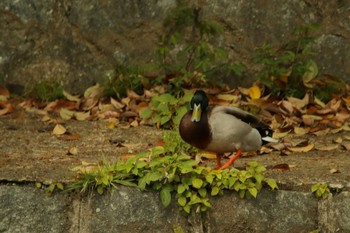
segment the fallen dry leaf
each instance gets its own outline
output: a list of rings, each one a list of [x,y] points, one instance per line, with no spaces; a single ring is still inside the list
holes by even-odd
[[[340,173],[340,171],[339,170],[335,168],[331,168],[330,171],[331,174]]]
[[[136,156],[136,154],[134,153],[121,153],[119,157],[118,158],[122,160],[127,160]]]
[[[310,130],[309,128],[301,127],[299,127],[295,126],[294,129],[294,133],[298,135],[303,135],[307,134]]]
[[[54,128],[52,133],[56,135],[61,135],[65,133],[66,133],[67,130],[66,129],[63,125],[59,124],[57,124]]]
[[[89,98],[98,98],[102,96],[103,96],[104,91],[103,87],[102,87],[98,84],[95,85],[90,87],[86,89],[84,93],[84,97],[88,99]]]
[[[212,160],[216,159],[216,154],[214,153],[212,153],[204,151],[200,151],[200,153],[197,153],[195,156],[195,161],[199,163],[200,161],[201,163],[203,158],[207,159]]]
[[[101,112],[97,113],[98,120],[99,119],[105,119],[114,118],[118,118],[120,117],[120,113],[115,111],[103,111],[105,112]]]
[[[343,128],[341,127],[333,129],[330,131],[330,133],[335,134],[340,132],[343,131]]]
[[[316,111],[319,115],[320,114],[323,115],[331,113],[335,112],[334,111],[334,110],[330,108],[323,108]]]
[[[345,123],[342,127],[342,130],[346,131],[350,131],[350,127],[349,124]]]
[[[300,111],[302,111],[302,110],[309,102],[309,94],[306,94],[303,99],[299,99],[294,97],[288,97],[287,99],[293,106],[295,108]]]
[[[316,145],[312,144],[309,144],[309,145],[302,147],[287,147],[287,149],[293,152],[306,152],[311,151],[314,147]]]
[[[286,148],[286,147],[285,143],[274,143],[269,146],[278,151],[280,151]]]
[[[143,97],[139,95],[135,92],[129,89],[127,91],[127,96],[131,99],[142,100],[143,98]]]
[[[344,142],[341,144],[343,148],[344,147],[348,152],[350,149],[350,142]]]
[[[302,139],[295,139],[290,142],[291,147],[300,147],[309,145],[309,141],[306,137],[306,139],[304,138],[300,138]]]
[[[26,107],[25,110],[26,112],[40,115],[47,115],[48,113],[47,111],[40,109],[39,109],[32,107]]]
[[[6,87],[0,85],[0,100],[3,101],[7,101],[9,99],[10,95],[10,93]]]
[[[327,105],[325,103],[316,97],[314,97],[314,102],[318,105],[322,107],[325,107]]]
[[[74,96],[69,93],[65,91],[63,91],[63,95],[67,100],[76,102],[80,102],[80,100],[79,96]]]
[[[323,130],[319,130],[311,133],[317,136],[323,136],[329,133],[330,132],[330,128],[327,128]]]
[[[239,98],[239,96],[230,94],[218,94],[216,97],[221,100],[227,101],[230,102],[236,102]]]
[[[338,137],[334,139],[333,142],[338,143],[339,144],[343,142],[343,139],[340,137]]]
[[[124,108],[126,106],[123,104],[111,97],[110,100],[112,105],[118,110],[120,110]]]
[[[328,145],[320,144],[316,144],[315,149],[322,151],[326,151],[337,150],[339,145],[337,144]]]
[[[99,167],[99,163],[95,162],[91,163],[87,162],[84,162],[83,160],[82,165],[77,166],[71,169],[70,170],[74,172],[77,172],[77,174],[81,174],[90,173],[97,170]]]
[[[292,103],[288,101],[284,100],[283,99],[280,103],[280,108],[283,113],[288,116],[292,115],[294,111],[294,109]]]
[[[326,104],[335,112],[338,111],[338,110],[341,105],[342,101],[339,99],[340,100],[333,99],[329,101],[330,102]]]
[[[0,116],[3,115],[10,113],[12,113],[14,110],[14,108],[11,103],[5,102],[7,101],[0,101]]]
[[[60,117],[64,120],[68,120],[72,119],[72,118],[76,112],[68,109],[66,108],[61,108],[60,113],[59,111]]]
[[[138,127],[139,125],[138,121],[136,120],[133,121],[129,124],[134,127]]]
[[[83,121],[89,119],[90,117],[90,111],[86,112],[75,112],[74,115],[75,119],[79,121]]]
[[[116,122],[112,122],[114,121],[110,122],[109,123],[107,127],[110,129],[111,129],[115,128],[116,124]]]
[[[50,121],[53,119],[49,116],[48,115],[44,115],[41,119],[41,121],[45,122]]]
[[[273,150],[274,149],[264,146],[262,146],[259,151],[259,154],[267,154],[272,152]]]
[[[121,101],[124,105],[128,106],[131,100],[129,97],[126,97],[121,100]]]
[[[69,141],[80,140],[80,136],[76,134],[65,134],[59,137],[60,140]]]
[[[274,132],[273,134],[273,138],[278,139],[285,137],[291,132],[289,131],[285,131],[287,132]]]
[[[283,164],[279,164],[275,165],[272,167],[271,168],[271,169],[282,170],[289,170],[290,168],[288,164],[284,163]]]
[[[315,124],[315,121],[318,121],[323,119],[322,117],[315,115],[306,115],[308,114],[302,116],[302,121],[303,119],[304,124],[310,126]]]
[[[98,106],[99,101],[98,99],[92,98],[86,98],[88,99],[84,99],[82,102],[82,104],[81,109],[84,110],[89,110],[93,109],[97,104]]]
[[[260,99],[261,95],[261,93],[260,88],[256,85],[254,85],[248,89],[248,94],[251,99]]]
[[[78,154],[78,150],[77,147],[71,147],[68,151],[68,155],[77,155]]]

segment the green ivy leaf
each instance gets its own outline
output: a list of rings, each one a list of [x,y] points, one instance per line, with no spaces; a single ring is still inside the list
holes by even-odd
[[[156,101],[164,103],[168,103],[173,104],[178,102],[178,100],[173,96],[170,94],[166,93],[158,96],[153,97],[155,101]]]
[[[146,119],[150,118],[152,114],[152,110],[149,108],[144,108],[141,112],[141,113],[140,117],[144,119]]]
[[[155,146],[157,147],[153,147],[151,150],[152,155],[157,155],[164,154],[165,150],[164,147],[160,146]]]
[[[61,190],[65,189],[64,188],[63,184],[61,183],[56,183],[56,187]]]
[[[192,186],[195,188],[200,189],[202,187],[203,183],[204,182],[200,179],[198,178],[196,178],[192,180]]]
[[[265,178],[265,181],[270,187],[271,188],[274,190],[274,189],[278,189],[278,184],[277,186],[276,180],[267,178],[266,180]]]
[[[179,184],[177,188],[177,193],[180,194],[181,194],[187,189],[185,185],[181,184]]]
[[[215,196],[219,193],[220,189],[219,188],[215,186],[215,187],[212,188],[211,192],[211,196]]]
[[[261,183],[264,179],[264,176],[262,174],[258,173],[259,174],[255,174],[254,177],[257,183]]]
[[[162,175],[158,172],[150,172],[152,173],[148,173],[150,174],[149,179],[151,181],[156,181],[160,180],[161,176]]]
[[[47,192],[52,193],[54,190],[56,186],[56,185],[52,183],[52,185],[51,183],[47,189]]]
[[[185,113],[188,111],[187,107],[183,106],[179,108],[178,109],[175,116],[173,118],[174,123],[177,125],[179,125],[180,122]]]
[[[205,177],[206,181],[210,184],[212,184],[213,180],[214,180],[214,176],[211,174],[207,174]]]
[[[239,196],[242,200],[245,196],[245,194],[246,190],[239,190]]]
[[[166,185],[161,189],[160,194],[161,201],[164,207],[170,206],[169,205],[171,202],[171,192],[173,188],[172,185],[168,184]]]
[[[157,115],[156,113],[153,119],[153,120],[155,123],[160,122],[161,118],[161,115],[157,113]]]
[[[144,161],[140,160],[141,161],[137,161],[136,165],[135,163],[136,167],[137,168],[139,169],[144,167],[148,165],[148,163]],[[137,175],[136,173],[135,175]]]
[[[97,190],[98,194],[102,195],[104,191],[104,186],[103,185],[99,185],[98,187],[97,185]]]
[[[35,184],[36,188],[40,189],[42,187],[42,183],[40,182],[35,182]]]
[[[189,91],[186,91],[185,89],[184,96],[180,99],[179,103],[182,104],[184,104],[190,102],[193,96],[193,93]]]
[[[193,167],[193,166],[197,165],[197,162],[193,160],[187,160],[189,161],[184,161],[179,163],[178,165],[179,169],[180,167],[181,173],[186,173],[190,172],[194,170]]]
[[[140,189],[141,190],[145,190],[147,182],[146,184],[146,177],[143,177],[139,179],[138,182],[138,186]]]
[[[207,192],[206,188],[202,188],[198,190],[199,195],[204,198],[205,197],[207,196]]]
[[[187,198],[182,196],[181,195],[178,199],[178,204],[183,207],[185,206],[187,202]]]
[[[190,214],[190,212],[191,208],[189,204],[186,204],[183,208],[186,213],[189,214]]]
[[[233,189],[232,188],[238,179],[239,178],[230,177],[228,180],[228,185],[229,189]]]
[[[163,125],[171,120],[171,115],[167,115],[162,117],[161,116],[160,123],[162,125]]]
[[[257,197],[258,192],[256,188],[254,187],[250,187],[252,188],[248,188],[249,193],[255,198]]]
[[[315,192],[319,189],[320,185],[321,184],[317,183],[315,184],[311,187],[311,191],[314,192]]]
[[[116,180],[115,182],[125,186],[136,187],[137,185],[131,181],[127,180]]]

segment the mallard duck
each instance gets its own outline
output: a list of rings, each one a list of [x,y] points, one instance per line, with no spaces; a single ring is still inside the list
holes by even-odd
[[[209,106],[208,98],[205,92],[201,90],[197,90],[191,100],[191,109],[182,118],[179,127],[179,131],[181,136],[184,141],[197,148],[203,150],[216,153],[217,157],[216,161],[217,165],[216,169],[224,169],[230,166],[236,159],[240,157],[242,151],[246,152],[259,150],[264,143],[278,141],[271,137],[272,131],[269,126],[264,123],[257,117],[238,108],[226,106]],[[236,154],[230,158],[227,163],[221,166],[221,158],[223,154],[229,152],[231,153],[236,152]]]

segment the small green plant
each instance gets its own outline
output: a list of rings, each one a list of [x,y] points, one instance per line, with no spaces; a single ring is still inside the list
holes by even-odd
[[[64,189],[64,185],[62,183],[58,182],[51,183],[50,185],[45,185],[40,182],[35,182],[35,186],[37,189],[41,189],[44,188],[49,196],[50,195],[56,190],[60,190],[63,191]]]
[[[163,94],[159,95],[153,97],[148,107],[144,109],[141,113],[141,118],[146,119],[152,119],[153,123],[157,124],[158,127],[173,127],[179,124],[182,117],[188,110],[189,106],[189,101],[191,100],[193,93],[186,91],[184,91],[184,95],[180,98],[176,98],[176,97],[168,93]]]
[[[317,230],[313,230],[308,233],[320,233],[322,231],[319,229],[315,229]]]
[[[107,77],[102,84],[105,90],[105,96],[116,96],[119,98],[125,97],[128,90],[132,90],[141,95],[143,90],[159,84],[167,84],[167,92],[176,96],[182,93],[184,88],[187,89],[194,87],[218,86],[224,77],[239,76],[244,72],[245,66],[241,63],[232,61],[228,55],[220,40],[220,36],[223,35],[223,27],[213,21],[205,20],[201,13],[201,9],[184,4],[180,4],[177,8],[171,11],[164,21],[164,25],[165,33],[160,36],[155,54],[156,58],[154,62],[141,67],[128,64],[117,65],[115,74]]]
[[[146,79],[145,80],[141,74],[143,72],[138,68],[119,65],[116,69],[116,73],[114,76],[108,75],[102,84],[102,86],[104,89],[104,96],[116,96],[121,99],[127,95],[127,90],[132,90],[139,94],[142,94],[144,87],[143,83]]]
[[[258,74],[258,78],[262,84],[263,84],[269,89],[272,94],[280,96],[289,96],[302,97],[308,87],[308,83],[317,76],[318,72],[317,64],[311,58],[316,54],[310,49],[310,45],[315,43],[315,37],[310,36],[310,32],[315,31],[318,27],[315,25],[303,25],[295,29],[290,40],[279,48],[274,48],[270,45],[264,45],[255,51],[255,62],[262,64],[262,68]],[[299,88],[303,86],[305,88]]]
[[[179,136],[178,129],[174,129],[176,130],[169,130],[165,131],[163,135],[164,145],[164,149],[169,153],[174,153],[185,154],[194,155],[198,153],[198,149],[194,147],[183,141],[181,137]]]
[[[176,93],[179,88],[186,88],[197,85],[204,86],[210,84],[206,81],[212,79],[217,85],[220,80],[218,77],[232,74],[241,75],[245,67],[241,64],[237,62],[231,62],[226,51],[223,47],[218,46],[218,39],[223,33],[223,28],[217,23],[203,19],[200,8],[184,5],[180,5],[169,14],[164,23],[164,27],[168,32],[160,37],[157,53],[159,67],[163,70],[165,79]]]
[[[326,198],[330,192],[330,190],[327,184],[328,183],[318,183],[314,184],[311,188],[311,192],[315,194],[317,196],[315,197],[322,198],[320,197],[325,198]]]
[[[204,212],[211,208],[210,196],[223,195],[225,190],[232,190],[237,192],[241,198],[250,196],[255,198],[265,183],[274,190],[278,188],[275,180],[266,178],[263,174],[265,168],[256,162],[250,163],[246,170],[241,171],[237,169],[213,170],[208,167],[198,166],[197,162],[191,159],[191,157],[183,152],[188,149],[180,145],[176,147],[172,146],[160,146],[152,148],[147,152],[143,152],[125,161],[120,161],[112,165],[108,164],[99,166],[95,169],[85,173],[81,180],[71,185],[69,189],[81,189],[81,191],[85,191],[89,189],[96,189],[99,194],[103,194],[108,188],[114,187],[118,184],[130,186],[136,186],[141,190],[153,190],[159,192],[162,204],[166,207],[170,205],[172,199],[175,197],[179,206],[184,212],[189,214],[193,210],[200,212]],[[164,139],[166,143],[170,140],[170,136]]]
[[[63,97],[63,87],[59,84],[58,83],[40,82],[35,87],[35,93],[38,98],[42,101],[52,101],[59,98]]]

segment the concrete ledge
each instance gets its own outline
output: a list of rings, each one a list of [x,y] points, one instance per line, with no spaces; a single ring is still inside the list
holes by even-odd
[[[152,192],[142,192],[135,188],[121,187],[108,194],[101,196],[97,194],[83,195],[76,193],[57,193],[49,197],[43,190],[39,190],[30,185],[1,184],[0,189],[0,232],[85,232],[89,233],[118,232],[207,232],[308,232],[321,228],[321,232],[350,232],[350,195],[348,191],[335,195],[331,195],[325,199],[317,199],[310,193],[280,190],[276,191],[263,190],[256,199],[240,199],[236,193],[226,192],[224,196],[212,198],[213,208],[203,215],[194,213],[190,216],[186,216],[179,211],[177,205],[174,201],[170,207],[165,209],[160,203],[158,193]]]

